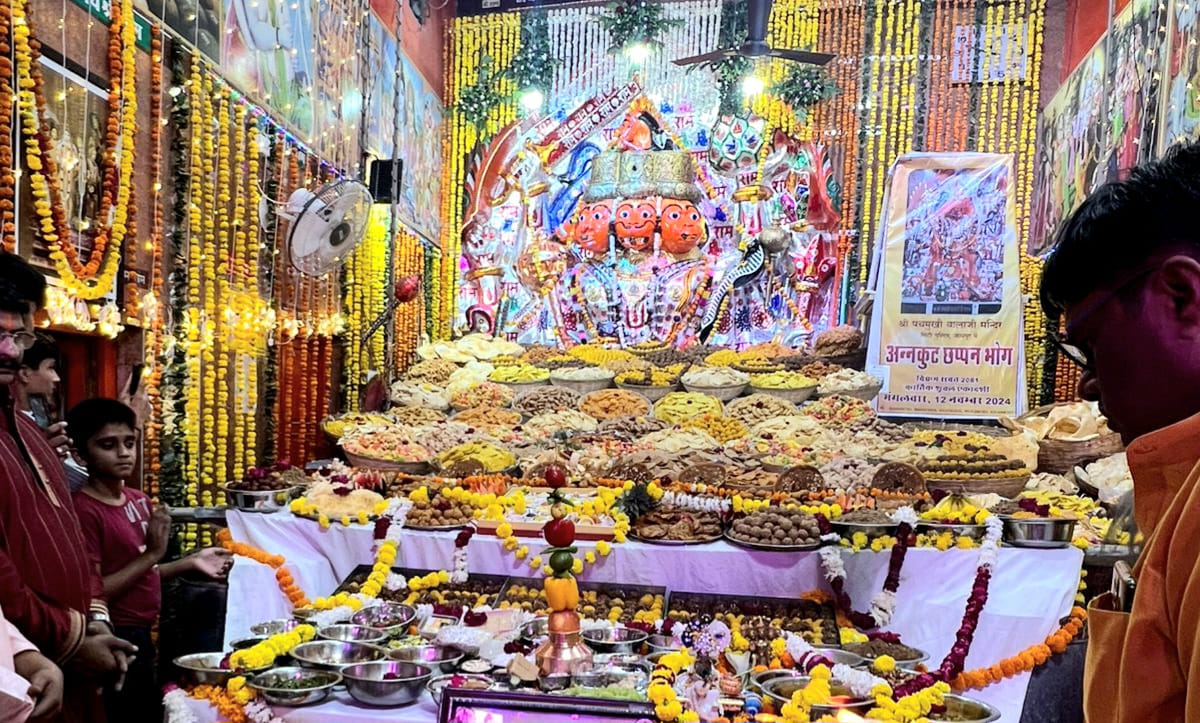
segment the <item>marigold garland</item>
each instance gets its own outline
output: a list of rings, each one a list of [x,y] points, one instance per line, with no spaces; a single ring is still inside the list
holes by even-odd
[[[227,528],[223,528],[218,531],[216,538],[219,545],[233,554],[251,559],[274,569],[277,582],[280,588],[294,608],[304,608],[310,604],[303,591],[297,586],[293,577],[285,566],[287,560],[281,555],[273,555],[251,545],[235,541]]]
[[[12,51],[12,38],[10,32],[12,25],[12,4],[0,4],[0,136],[11,139],[13,135],[13,108],[14,104],[13,65],[10,55]],[[13,148],[10,143],[2,143],[0,147],[0,250],[11,253],[16,252],[16,224],[15,205],[17,180],[15,172]]]
[[[1071,642],[1082,631],[1087,619],[1087,612],[1081,607],[1074,607],[1063,625],[1043,641],[993,665],[961,673],[950,682],[955,691],[984,688],[1005,679],[1030,671],[1043,664],[1053,655],[1064,653]]]

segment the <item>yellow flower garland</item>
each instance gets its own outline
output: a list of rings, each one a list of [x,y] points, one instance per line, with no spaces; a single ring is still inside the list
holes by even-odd
[[[287,654],[294,648],[302,643],[310,641],[315,637],[315,627],[303,624],[289,631],[271,636],[267,639],[248,648],[236,651],[231,654],[229,662],[231,668],[238,670],[258,670],[270,666],[277,657]]]

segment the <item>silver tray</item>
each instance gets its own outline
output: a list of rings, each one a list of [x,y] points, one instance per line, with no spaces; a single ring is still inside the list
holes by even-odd
[[[860,531],[869,534],[888,534],[896,531],[898,527],[898,523],[893,522],[883,523],[874,523],[846,522],[835,519],[829,521],[830,527],[841,534],[849,534]]]
[[[298,497],[303,490],[302,486],[296,485],[276,490],[244,490],[232,488],[228,485],[223,485],[219,488],[225,492],[228,507],[247,512],[258,512],[269,513],[288,509],[291,501]]]
[[[420,531],[447,531],[463,529],[468,525],[464,524],[429,526],[418,526],[405,523],[405,528],[408,529]]]
[[[819,540],[816,544],[808,545],[777,545],[745,541],[737,539],[725,532],[724,537],[728,542],[737,546],[749,549],[764,551],[781,552],[793,552],[810,551],[818,549],[823,546]]]
[[[669,546],[689,546],[707,544],[721,540],[724,535],[719,535],[706,539],[685,541],[644,538],[630,531],[627,535],[628,539],[637,541],[652,545]]]
[[[1071,545],[1077,520],[1061,518],[1014,518],[1002,515],[1003,526],[1003,543],[1015,547],[1041,549],[1065,548]]]

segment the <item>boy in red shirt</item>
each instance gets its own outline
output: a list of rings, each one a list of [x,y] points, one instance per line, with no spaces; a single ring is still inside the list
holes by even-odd
[[[212,547],[176,561],[158,564],[166,553],[170,534],[170,517],[166,508],[151,501],[143,492],[125,486],[136,470],[138,439],[136,413],[126,405],[112,399],[91,399],[78,404],[67,414],[68,428],[76,450],[86,463],[90,479],[72,498],[91,556],[102,577],[104,593],[116,632],[138,646],[138,656],[131,663],[123,684],[105,692],[105,704],[109,721],[145,721],[162,720],[161,701],[154,670],[155,652],[150,634],[161,609],[161,580],[192,571],[219,578],[230,564],[227,551]]]

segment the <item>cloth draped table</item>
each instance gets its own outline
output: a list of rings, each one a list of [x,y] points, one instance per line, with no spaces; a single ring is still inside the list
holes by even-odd
[[[722,541],[696,546],[659,546],[630,541],[613,545],[611,554],[588,566],[580,579],[587,581],[662,586],[669,590],[744,596],[793,598],[812,589],[827,589],[816,552],[784,553],[747,550]],[[970,669],[993,664],[1043,640],[1056,629],[1073,604],[1084,554],[1078,549],[1041,550],[1002,548],[990,582],[989,595],[965,666]],[[286,557],[286,565],[309,598],[328,594],[359,565],[372,563],[373,525],[332,526],[324,531],[315,522],[284,512],[264,514],[229,511],[228,524],[234,539]],[[952,645],[975,574],[978,550],[911,548],[903,568],[894,616],[887,628],[901,635],[906,643],[930,653],[929,666],[936,667]],[[251,624],[290,615],[290,604],[279,590],[270,567],[239,557],[230,573],[225,643],[248,636]],[[406,710],[368,712],[340,693],[333,701],[314,708],[276,711],[289,723],[313,721],[432,720],[432,700]],[[420,570],[452,570],[455,532],[407,531],[403,536],[395,565]],[[885,579],[890,552],[843,552],[847,591],[858,610],[865,610]],[[469,572],[542,579],[542,575],[504,549],[496,537],[479,533],[469,542]],[[1006,721],[1019,721],[1030,674],[1025,673],[968,695],[996,705]],[[540,551],[545,541],[521,538],[533,555]],[[579,556],[594,548],[595,542],[579,541]]]

